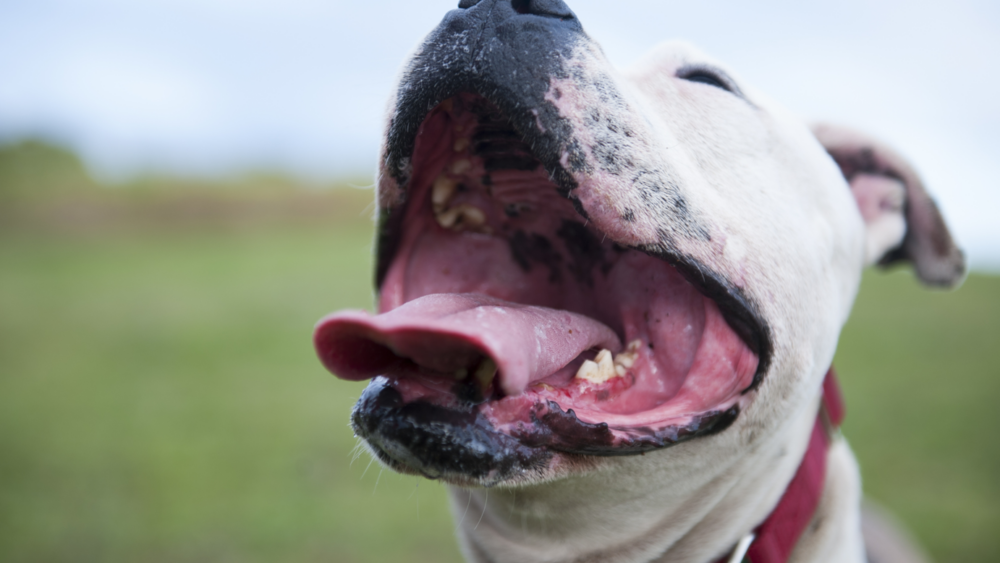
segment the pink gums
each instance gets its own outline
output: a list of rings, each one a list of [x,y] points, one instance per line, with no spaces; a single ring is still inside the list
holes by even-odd
[[[729,409],[752,383],[758,359],[728,325],[714,302],[702,295],[668,263],[638,251],[620,248],[600,233],[591,230],[587,255],[566,229],[588,229],[569,201],[560,195],[543,169],[487,171],[483,161],[466,142],[478,127],[474,113],[440,107],[427,118],[417,138],[409,204],[404,221],[402,241],[381,288],[380,315],[347,311],[324,319],[316,329],[316,346],[327,368],[346,379],[362,379],[384,374],[395,379],[409,400],[447,393],[446,387],[425,377],[437,373],[444,377],[489,355],[498,366],[499,393],[479,408],[500,429],[526,422],[532,406],[552,400],[585,422],[606,422],[613,427],[650,427],[684,421],[704,412]],[[458,231],[442,228],[436,220],[430,197],[432,183],[443,173],[461,185],[450,204],[472,204],[487,217],[484,229]],[[615,352],[636,339],[641,343],[634,363],[624,375],[598,385],[574,377],[578,366],[602,347]],[[535,241],[536,250],[518,256],[517,240]],[[450,166],[462,159],[470,161],[455,174]]]

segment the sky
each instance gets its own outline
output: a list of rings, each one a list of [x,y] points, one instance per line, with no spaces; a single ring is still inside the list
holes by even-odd
[[[248,169],[279,169],[307,177],[372,176],[388,96],[402,61],[458,0],[389,0],[361,2],[341,0],[0,0],[0,142],[39,135],[76,149],[100,177],[119,178],[147,171],[213,175]],[[834,3],[782,1],[567,0],[589,34],[600,42],[611,61],[623,68],[664,39],[686,39],[733,68],[740,77],[806,119],[843,123],[880,137],[915,163],[975,267],[1000,271],[1000,160],[1000,3],[993,0],[844,0]]]

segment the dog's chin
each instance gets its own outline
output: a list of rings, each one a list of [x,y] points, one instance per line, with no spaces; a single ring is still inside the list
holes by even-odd
[[[572,200],[569,188],[554,181],[553,163],[541,163],[531,149],[531,139],[514,130],[505,117],[482,97],[463,93],[432,110],[416,134],[406,207],[394,214],[394,224],[385,226],[391,251],[380,286],[380,316],[357,312],[335,314],[319,322],[314,341],[325,366],[344,379],[373,379],[352,413],[353,428],[381,461],[393,469],[461,485],[517,484],[545,479],[560,465],[591,457],[639,454],[725,430],[748,405],[767,363],[767,328],[725,280],[693,259],[623,247],[589,223]]]
[[[461,486],[491,486],[503,483],[512,484],[542,479],[554,454],[541,448],[531,448],[505,433],[496,431],[479,411],[473,408],[448,408],[421,401],[407,403],[387,378],[378,377],[367,387],[352,413],[352,425],[357,435],[366,441],[372,454],[391,469],[407,474],[415,474]]]

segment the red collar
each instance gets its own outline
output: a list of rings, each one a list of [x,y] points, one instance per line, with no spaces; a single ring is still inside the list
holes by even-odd
[[[845,415],[844,401],[832,366],[824,379],[822,404],[814,426],[807,451],[797,471],[779,502],[767,519],[728,556],[716,563],[747,561],[751,563],[785,563],[816,511],[824,486],[828,448]],[[745,552],[745,556],[740,560],[740,551]],[[746,541],[750,541],[749,549],[745,548]]]

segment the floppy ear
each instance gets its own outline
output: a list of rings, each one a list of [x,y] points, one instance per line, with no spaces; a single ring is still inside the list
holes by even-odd
[[[867,229],[867,263],[885,266],[903,260],[911,260],[919,278],[928,286],[955,287],[963,280],[966,270],[964,254],[955,244],[936,204],[927,194],[921,181],[911,166],[893,150],[865,135],[846,128],[824,124],[816,124],[812,128],[814,134],[839,166],[857,202]]]

